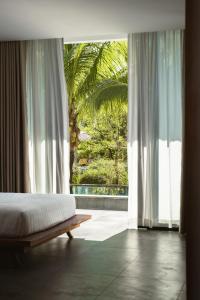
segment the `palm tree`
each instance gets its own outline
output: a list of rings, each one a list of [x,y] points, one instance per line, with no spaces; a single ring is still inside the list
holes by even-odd
[[[70,143],[70,181],[72,180],[73,166],[76,150],[79,143],[79,138],[80,130],[78,126],[78,119],[83,114],[98,110],[103,106],[112,105],[113,101],[121,103],[127,102],[127,46],[126,42],[105,42],[101,43],[88,43],[65,45],[64,53],[65,73],[68,93],[69,109]]]

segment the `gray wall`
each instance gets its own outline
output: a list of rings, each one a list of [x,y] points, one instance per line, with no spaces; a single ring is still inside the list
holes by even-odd
[[[129,210],[128,209],[128,197],[124,196],[110,196],[82,195],[75,195],[76,203],[76,207],[79,209],[89,209],[106,210],[125,211]]]

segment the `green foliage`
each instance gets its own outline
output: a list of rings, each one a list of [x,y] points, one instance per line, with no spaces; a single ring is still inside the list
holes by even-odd
[[[97,115],[96,113],[93,117],[87,116],[80,121],[80,129],[85,132],[90,136],[90,140],[81,142],[78,147],[77,151],[79,158],[95,159],[99,157],[110,159],[114,159],[117,151],[118,151],[118,157],[123,160],[126,160],[127,150],[126,152],[127,147],[126,143],[127,137],[127,114],[126,109],[120,111],[106,110],[100,111]]]
[[[76,110],[81,114],[83,109],[85,110],[86,106],[90,111],[91,108],[98,109],[107,102],[114,101],[127,102],[127,89],[128,91],[127,82],[127,42],[123,41],[117,42],[90,43],[72,44],[66,44],[64,50],[64,64],[69,102],[70,107],[74,100]]]
[[[116,176],[115,161],[111,160],[101,159],[99,159],[89,164],[86,170],[82,170],[77,168],[76,173],[75,171],[74,176],[76,179],[74,178],[74,183],[85,184],[89,183],[90,184],[104,184],[108,185],[115,184],[116,182]],[[127,177],[127,166],[125,162],[120,162],[118,166],[119,170],[119,180],[118,184],[121,185],[127,185],[128,178]]]
[[[126,165],[127,157],[127,147],[126,143],[127,129],[127,102],[128,94],[127,55],[127,41],[117,41],[115,42],[88,43],[65,45],[64,54],[64,65],[69,102],[70,148],[70,166],[71,182],[76,183],[120,184],[127,184],[127,169]],[[79,134],[82,131],[86,132],[91,138],[86,141],[80,141]],[[81,158],[87,161],[86,169],[82,168],[80,162]]]
[[[128,94],[127,83],[124,83],[116,80],[112,80],[108,79],[110,80],[103,80],[101,83],[97,84],[95,89],[93,93],[89,96],[88,100],[91,104],[94,109],[98,110],[103,105],[107,106],[109,103],[109,106],[111,102],[118,102],[118,105],[122,104],[127,102]]]
[[[86,141],[81,141],[77,149],[77,164],[74,169],[73,183],[82,183],[116,184],[125,185],[128,183],[127,172],[127,120],[127,106],[119,110],[115,109],[105,110],[100,111],[92,117],[90,115],[86,115],[81,120],[79,125],[82,131],[86,132],[90,137],[90,139]],[[86,169],[81,170],[79,163],[80,159],[85,159],[89,162]]]

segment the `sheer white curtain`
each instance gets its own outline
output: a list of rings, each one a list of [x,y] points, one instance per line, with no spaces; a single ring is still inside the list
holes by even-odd
[[[180,212],[181,159],[182,123],[182,87],[183,45],[183,31],[179,30],[170,30],[172,31],[132,34],[129,35],[129,110],[128,133],[128,158],[129,180],[129,226],[136,229],[138,225],[151,227],[166,223],[170,227],[174,224],[179,224]]]
[[[50,39],[48,40],[26,41],[27,56],[26,61],[26,78],[27,84],[26,88],[27,94],[28,121],[29,141],[29,154],[30,168],[31,192],[52,193],[69,193],[69,143],[68,120],[68,107],[65,78],[64,73],[63,50],[63,39]]]

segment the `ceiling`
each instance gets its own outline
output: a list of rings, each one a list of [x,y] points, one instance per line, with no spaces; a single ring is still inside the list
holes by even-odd
[[[93,40],[100,40],[120,38],[125,38],[128,32],[136,32],[161,30],[184,27],[185,19],[185,0],[0,0],[0,40],[17,40],[62,37],[68,42],[75,42]]]

